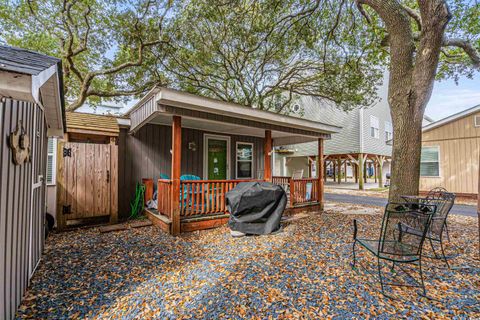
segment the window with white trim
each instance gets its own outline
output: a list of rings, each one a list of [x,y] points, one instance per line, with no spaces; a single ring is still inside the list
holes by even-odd
[[[392,140],[393,138],[393,127],[391,122],[385,121],[385,140],[388,141]]]
[[[429,147],[422,147],[421,153],[420,176],[427,177],[440,177],[439,152],[439,146],[431,146]]]
[[[371,115],[370,118],[370,131],[371,137],[379,139],[379,118],[375,116]]]
[[[253,178],[253,143],[236,142],[236,179],[249,179]]]
[[[47,151],[47,172],[46,183],[49,185],[54,185],[56,182],[56,146],[57,140],[53,138],[49,138],[48,140]]]
[[[480,115],[475,115],[474,118],[474,126],[476,127],[480,127]]]

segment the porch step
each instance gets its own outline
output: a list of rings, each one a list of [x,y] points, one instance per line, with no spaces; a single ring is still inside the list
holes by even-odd
[[[99,229],[98,229],[100,233],[105,233],[109,232],[125,230],[127,229],[127,225],[123,224],[113,224],[115,225],[110,225],[99,227]]]
[[[221,219],[226,218],[228,219],[230,215],[228,214],[208,214],[206,215],[199,215],[188,217],[183,217],[181,220],[182,223],[203,221],[215,219]]]
[[[133,228],[138,228],[142,227],[151,226],[153,224],[150,220],[146,219],[147,220],[138,220],[131,223],[130,222],[130,227]]]
[[[219,213],[221,214],[212,214],[200,215],[189,217],[185,217],[181,219],[181,232],[188,232],[207,229],[218,227],[228,223],[229,218],[230,214]]]
[[[159,213],[157,210],[153,209],[145,209],[145,213],[148,219],[155,225],[159,227],[164,231],[168,233],[170,233],[171,221],[169,218]]]

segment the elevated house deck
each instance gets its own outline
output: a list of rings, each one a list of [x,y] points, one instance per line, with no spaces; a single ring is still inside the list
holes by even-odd
[[[135,181],[143,180],[147,187],[145,201],[151,200],[155,188],[158,194],[157,210],[148,210],[147,214],[150,219],[172,234],[213,227],[226,222],[228,218],[228,211],[226,207],[225,194],[241,182],[256,180],[270,181],[282,185],[288,191],[289,205],[291,209],[308,206],[314,208],[323,208],[323,177],[293,180],[288,177],[272,177],[273,147],[313,141],[318,142],[318,153],[322,159],[323,151],[323,141],[330,138],[331,133],[339,132],[340,128],[315,121],[286,116],[164,88],[155,88],[139,101],[127,114],[131,120],[124,147],[126,155],[136,149],[138,156],[132,156],[128,161],[135,172],[131,177],[130,185]],[[321,160],[319,168],[324,164]]]

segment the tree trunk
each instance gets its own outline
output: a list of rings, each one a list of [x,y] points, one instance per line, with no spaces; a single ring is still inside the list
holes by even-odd
[[[391,110],[394,134],[392,153],[391,184],[389,195],[389,201],[401,201],[401,195],[418,195],[419,189],[422,126],[424,107],[414,106],[410,101],[402,99],[404,101],[392,101],[391,106]]]

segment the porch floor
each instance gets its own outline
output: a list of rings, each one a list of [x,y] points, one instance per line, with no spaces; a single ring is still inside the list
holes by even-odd
[[[452,216],[449,225],[453,242],[463,250],[453,265],[472,265],[471,269],[445,270],[439,261],[426,260],[424,272],[428,294],[440,302],[423,299],[407,287],[394,292],[403,298],[389,301],[376,290],[378,283],[369,284],[369,278],[359,275],[350,269],[351,255],[352,219],[362,219],[362,232],[370,236],[375,235],[381,223],[380,208],[368,214],[358,214],[357,210],[329,204],[325,214],[313,213],[305,214],[284,224],[283,232],[274,235],[258,237],[231,238],[226,227],[187,234],[174,238],[153,226],[103,234],[94,228],[54,234],[47,241],[45,253],[17,315],[20,318],[157,318],[162,319],[187,318],[207,319],[214,318],[320,318],[329,315],[334,318],[397,317],[478,318],[480,314],[480,271],[475,261],[477,220],[471,217]]]

